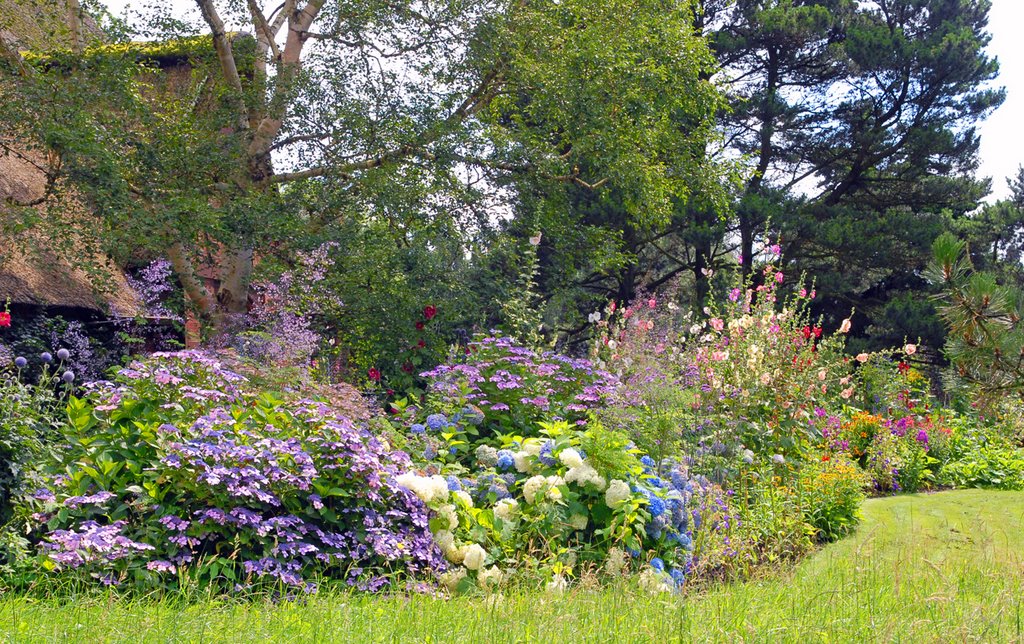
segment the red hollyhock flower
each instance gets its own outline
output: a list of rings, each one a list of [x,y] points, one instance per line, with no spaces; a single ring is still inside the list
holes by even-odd
[[[11,317],[10,313],[6,312],[0,312],[0,327],[11,327]]]
[[[424,308],[423,312],[424,316],[428,321],[432,319],[436,316],[437,312],[436,306],[429,305]]]
[[[417,347],[420,348],[424,348],[425,346],[425,341],[422,339],[420,339],[417,344]]]
[[[406,362],[401,368],[403,372],[410,374],[413,372],[414,368],[412,363],[410,362]]]
[[[822,460],[826,462],[830,460],[830,456],[826,454],[827,455],[823,455]]]
[[[368,371],[368,375],[371,380],[375,382],[379,382],[381,378],[381,373],[376,367],[371,367]]]
[[[814,326],[813,331],[815,338],[820,339],[822,335],[823,331],[822,327],[815,327]]]
[[[898,369],[901,374],[905,374],[909,371],[910,367],[910,365],[906,362],[900,362],[898,365]]]
[[[805,326],[802,330],[802,334],[804,339],[809,339],[811,335],[812,331],[810,326]]]
[[[422,321],[417,321],[415,324],[415,328],[418,330],[423,330],[425,327],[425,323]]]

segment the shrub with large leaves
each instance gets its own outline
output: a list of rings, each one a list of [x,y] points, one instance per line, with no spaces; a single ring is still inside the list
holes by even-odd
[[[223,589],[280,586],[309,590],[319,581],[334,581],[371,590],[383,588],[397,578],[443,571],[445,564],[429,533],[426,507],[393,479],[412,465],[403,452],[393,451],[385,441],[314,401],[287,403],[268,395],[255,396],[245,391],[246,381],[207,355],[189,352],[158,355],[119,370],[113,382],[94,383],[85,398],[71,400],[67,450],[51,470],[49,486],[34,493],[36,532],[44,567],[113,585],[127,582],[137,588],[172,587],[186,582]]]

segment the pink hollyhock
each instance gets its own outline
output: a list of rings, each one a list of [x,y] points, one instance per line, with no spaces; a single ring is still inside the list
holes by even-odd
[[[428,321],[434,318],[437,314],[437,310],[435,306],[431,305],[427,305],[423,311],[424,316]]]

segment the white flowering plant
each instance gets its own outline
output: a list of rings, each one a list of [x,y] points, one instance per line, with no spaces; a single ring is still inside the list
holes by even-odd
[[[415,493],[431,510],[430,528],[435,541],[452,567],[440,580],[453,592],[487,591],[511,577],[544,581],[549,589],[559,593],[581,570],[636,572],[650,565],[663,584],[674,588],[683,582],[692,557],[702,498],[712,487],[705,481],[691,479],[680,465],[666,462],[659,465],[638,451],[624,434],[608,430],[593,422],[585,428],[562,421],[541,422],[536,436],[502,435],[497,445],[480,444],[474,449],[474,465],[468,469],[436,462],[422,462],[420,471],[402,475],[397,482]],[[618,567],[607,562],[617,553],[629,553]]]

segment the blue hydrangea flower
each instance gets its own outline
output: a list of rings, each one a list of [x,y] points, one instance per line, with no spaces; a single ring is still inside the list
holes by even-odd
[[[653,517],[658,517],[665,513],[666,509],[665,502],[660,498],[654,495],[648,495],[649,503],[648,509]]]
[[[647,455],[643,455],[640,459],[641,465],[642,463],[646,468],[653,468],[655,464],[652,458]]]
[[[647,482],[652,486],[659,489],[664,487],[664,483],[660,477],[655,476],[648,479]]]
[[[496,466],[499,470],[507,470],[513,468],[515,463],[513,453],[509,450],[498,450],[498,458]]]
[[[665,571],[665,566],[663,560],[659,558],[655,557],[650,562],[650,566],[655,570],[660,573]]]
[[[409,429],[411,433],[416,434],[421,434],[425,432],[426,428],[423,424],[419,423],[414,423],[416,424],[411,425]]]
[[[693,544],[692,539],[687,532],[680,532],[676,537],[676,541],[684,548],[688,550],[693,550]]]
[[[437,456],[437,452],[432,446],[428,446],[424,451],[423,455],[426,460],[433,460]]]
[[[640,553],[640,551],[635,549],[627,548],[626,552],[629,556],[634,558],[639,557]]]
[[[673,568],[669,570],[669,574],[676,586],[682,586],[685,582],[685,572],[681,569],[677,568]]]
[[[681,491],[685,490],[687,482],[686,477],[678,470],[673,470],[670,475],[671,480],[674,488]]]
[[[507,486],[513,486],[515,483],[517,478],[514,473],[509,473],[502,475],[501,479],[503,479]]]
[[[556,464],[556,460],[552,455],[554,444],[552,440],[548,440],[542,447],[538,457],[541,463],[548,466],[552,466]]]
[[[432,430],[436,431],[446,426],[448,422],[447,418],[442,414],[431,414],[426,419],[426,425]]]
[[[463,489],[458,479],[454,476],[449,475],[446,479],[447,485],[449,491],[459,491]]]

